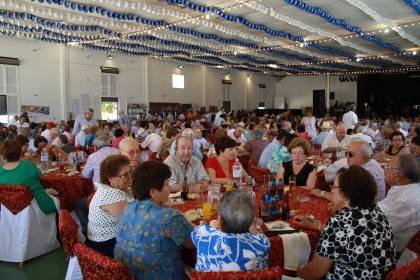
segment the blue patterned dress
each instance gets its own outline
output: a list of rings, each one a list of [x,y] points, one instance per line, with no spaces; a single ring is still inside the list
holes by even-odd
[[[116,245],[114,251],[114,258],[119,260],[129,267],[130,270],[136,279],[183,279],[183,263],[181,251],[183,242],[189,239],[193,226],[186,220],[181,212],[170,208],[162,207],[149,200],[140,201],[136,200],[128,205],[123,212],[117,225]]]
[[[268,239],[265,235],[256,233],[243,233],[239,234],[225,233],[210,226],[206,225],[201,225],[194,230],[191,234],[191,238],[197,249],[197,260],[195,270],[204,272],[215,271],[237,271],[258,270],[267,268],[268,262],[268,257],[270,249],[270,243]]]

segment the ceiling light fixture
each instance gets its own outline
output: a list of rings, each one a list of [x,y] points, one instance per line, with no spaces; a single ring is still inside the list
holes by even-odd
[[[111,54],[109,54],[108,57],[109,60],[113,60],[111,59],[113,58]]]
[[[210,15],[208,14],[206,14],[205,17],[206,20],[209,20],[210,19]]]
[[[390,29],[389,31],[389,28],[387,28],[383,31],[386,33],[389,33]]]
[[[179,65],[178,68],[181,69],[184,67],[181,65]]]
[[[412,53],[413,55],[417,55],[417,51],[413,51]]]

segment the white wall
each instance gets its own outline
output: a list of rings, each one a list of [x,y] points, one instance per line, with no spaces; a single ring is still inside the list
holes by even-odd
[[[274,96],[287,96],[291,108],[312,105],[312,89],[322,88],[325,83],[319,81],[317,86],[314,81],[296,77],[289,77],[276,84],[276,79],[270,76],[232,70],[219,69],[197,65],[184,64],[182,69],[178,69],[178,64],[144,57],[137,57],[114,55],[112,60],[108,59],[105,53],[66,48],[62,45],[2,38],[0,42],[0,56],[19,58],[21,63],[18,67],[19,79],[19,95],[20,105],[41,105],[50,107],[51,118],[62,119],[68,117],[67,113],[72,111],[72,104],[74,100],[80,100],[81,96],[88,94],[90,98],[90,104],[82,104],[81,109],[90,106],[98,111],[100,106],[99,102],[101,94],[101,79],[100,66],[109,66],[119,68],[119,96],[120,104],[123,108],[129,103],[168,102],[193,103],[199,106],[221,105],[223,93],[222,80],[229,71],[232,82],[231,91],[232,109],[255,109],[258,104],[259,89],[258,84],[265,84],[264,99],[267,108],[273,108]],[[179,89],[172,88],[172,74],[185,74],[185,89]],[[331,87],[338,97],[341,91],[348,95],[352,95],[355,90],[347,88],[345,84],[338,84],[339,90]]]
[[[320,89],[326,89],[327,83],[326,76],[290,76],[285,78],[276,84],[276,96],[281,97],[286,97],[290,109],[299,109],[305,107],[312,107],[313,101],[313,90]],[[337,76],[330,76],[330,92],[335,92],[335,97],[332,102],[338,101],[341,102],[357,102],[357,82],[340,82]]]

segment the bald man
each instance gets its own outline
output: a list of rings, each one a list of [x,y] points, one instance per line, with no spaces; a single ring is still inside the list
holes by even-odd
[[[326,137],[322,144],[321,151],[325,153],[330,153],[339,152],[345,148],[349,145],[349,136],[346,134],[347,130],[346,126],[343,124],[337,125],[337,129],[335,134],[331,134]]]
[[[131,137],[126,137],[120,142],[119,147],[119,154],[124,155],[129,158],[131,170],[134,170],[140,163],[140,150],[139,145],[135,139]]]

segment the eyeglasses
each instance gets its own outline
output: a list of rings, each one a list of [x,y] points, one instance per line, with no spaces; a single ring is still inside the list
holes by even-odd
[[[116,176],[119,177],[122,179],[131,179],[131,171],[130,171],[128,172],[127,172],[121,175]]]
[[[341,187],[333,185],[332,187],[332,191],[334,189],[339,189]]]

